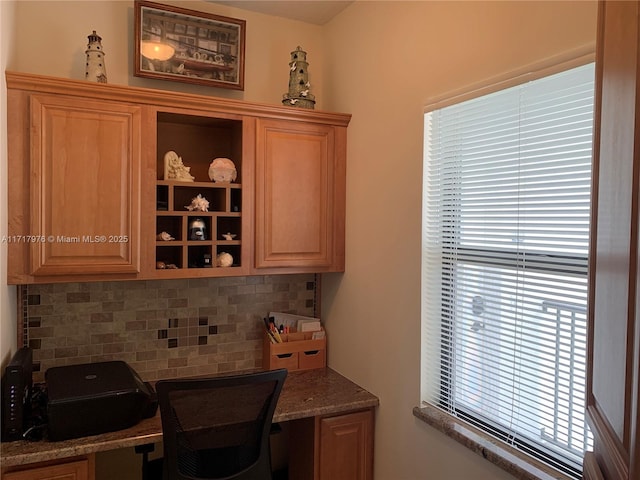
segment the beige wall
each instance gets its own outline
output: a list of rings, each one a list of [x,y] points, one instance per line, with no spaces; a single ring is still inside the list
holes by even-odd
[[[177,82],[145,79],[133,76],[133,1],[116,0],[64,1],[45,1],[17,0],[17,28],[12,43],[14,61],[6,66],[10,70],[84,80],[87,37],[94,29],[102,38],[108,83],[172,90],[268,103],[279,103],[288,89],[290,52],[300,45],[307,51],[310,65],[309,72],[313,92],[319,99],[318,107],[323,108],[321,103],[325,96],[320,85],[315,85],[323,70],[323,40],[321,27],[201,1],[163,1],[158,3],[171,4],[198,11],[212,13],[246,20],[245,88],[243,92],[227,89],[191,85]]]
[[[500,479],[512,477],[412,417],[412,408],[419,404],[420,346],[421,213],[423,108],[431,99],[445,94],[576,49],[583,50],[595,44],[596,4],[591,2],[356,2],[326,26],[326,51],[325,90],[330,92],[328,108],[353,113],[348,136],[346,273],[326,275],[323,280],[323,313],[328,332],[328,357],[330,366],[377,394],[381,401],[376,424],[375,472],[378,480],[416,480]]]
[[[289,53],[299,43],[309,52],[310,72],[319,108],[353,113],[353,119],[349,129],[347,195],[347,262],[345,274],[324,275],[323,312],[329,334],[329,365],[381,397],[376,426],[375,475],[377,480],[420,480],[504,479],[513,478],[413,417],[410,411],[419,401],[420,329],[420,259],[423,107],[430,99],[595,42],[596,5],[592,2],[439,2],[357,1],[323,28],[202,2],[178,2],[185,7],[247,19],[246,89],[245,93],[133,78],[131,72],[132,2],[41,2],[19,1],[16,8],[18,19],[14,35],[6,33],[7,20],[2,20],[2,45],[9,41],[16,60],[7,62],[8,69],[82,79],[86,37],[94,28],[103,38],[109,82],[181,90],[277,104],[286,90]],[[14,333],[2,318],[3,355],[5,335]],[[1,153],[0,166],[6,169],[6,153]],[[6,185],[0,185],[0,192],[6,196]]]

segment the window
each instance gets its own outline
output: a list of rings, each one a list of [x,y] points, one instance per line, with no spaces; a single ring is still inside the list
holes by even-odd
[[[586,315],[594,81],[594,64],[589,64],[426,113],[423,201],[422,318],[422,401],[435,405],[572,476],[580,478],[583,452],[592,445],[585,418]]]

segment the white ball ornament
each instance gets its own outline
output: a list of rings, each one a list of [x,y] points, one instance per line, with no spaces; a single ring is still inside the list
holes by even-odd
[[[216,265],[219,267],[229,267],[233,265],[233,259],[232,255],[226,252],[222,252],[216,256]]]

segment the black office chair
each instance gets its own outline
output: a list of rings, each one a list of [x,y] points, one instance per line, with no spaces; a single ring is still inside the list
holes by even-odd
[[[156,388],[161,414],[163,432],[164,458],[149,462],[143,468],[148,480],[219,479],[232,480],[265,480],[272,479],[269,438],[273,414],[288,371],[281,369],[257,373],[201,379],[180,379],[157,381]]]

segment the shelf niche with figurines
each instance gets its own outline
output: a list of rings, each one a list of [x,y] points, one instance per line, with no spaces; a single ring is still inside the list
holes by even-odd
[[[181,113],[157,112],[157,157],[155,261],[157,274],[169,276],[192,276],[195,271],[200,271],[203,276],[234,274],[234,270],[241,270],[244,262],[249,261],[242,258],[242,144],[243,125],[241,120],[188,115]]]

